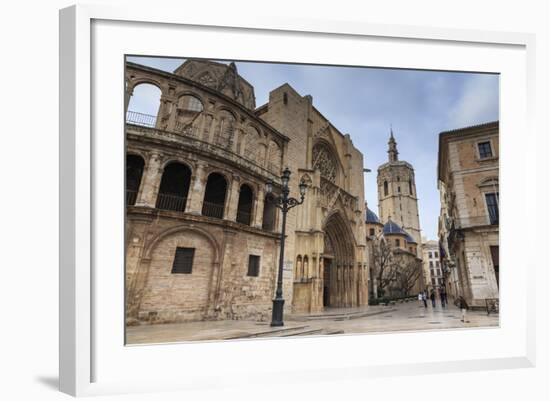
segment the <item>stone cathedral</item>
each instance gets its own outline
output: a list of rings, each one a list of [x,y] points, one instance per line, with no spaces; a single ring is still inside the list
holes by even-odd
[[[385,224],[390,221],[394,222],[413,238],[417,245],[422,244],[418,207],[418,202],[415,181],[414,169],[412,165],[405,161],[399,160],[397,147],[397,143],[394,137],[393,130],[391,130],[388,145],[388,162],[379,166],[377,179],[379,208],[379,216],[382,223]],[[417,246],[417,257],[422,258],[421,247]]]
[[[299,197],[298,184],[304,180],[308,187],[304,203],[288,212],[283,277],[285,313],[314,313],[329,307],[354,307],[368,304],[368,274],[364,214],[363,154],[354,146],[349,135],[341,133],[313,104],[313,96],[298,94],[288,83],[273,89],[266,104],[257,107],[253,87],[238,73],[236,65],[189,59],[171,73],[129,62],[125,68],[126,90],[126,307],[128,324],[225,319],[267,320],[270,316],[276,284],[280,244],[281,216],[265,186],[267,181],[273,180],[275,196],[280,190],[281,170],[289,166],[291,196]],[[152,85],[160,91],[158,114],[146,116],[131,109],[132,97],[139,85]],[[412,170],[402,179],[411,178]]]

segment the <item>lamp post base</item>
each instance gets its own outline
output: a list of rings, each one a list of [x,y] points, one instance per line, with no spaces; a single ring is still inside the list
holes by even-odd
[[[283,309],[285,301],[283,298],[275,298],[274,300],[273,298],[272,320],[270,326],[273,327],[284,326],[283,317]]]

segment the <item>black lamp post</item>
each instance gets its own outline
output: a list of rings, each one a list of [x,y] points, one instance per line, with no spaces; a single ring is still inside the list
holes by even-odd
[[[303,203],[307,187],[306,183],[302,181],[299,185],[300,195],[300,200],[288,196],[290,192],[288,185],[291,171],[286,167],[281,177],[282,187],[282,195],[270,200],[274,205],[282,211],[282,218],[281,241],[278,273],[276,295],[273,300],[272,317],[271,326],[283,326],[283,311],[284,303],[282,287],[285,242],[286,234],[286,217],[289,210],[294,207]],[[272,181],[266,182],[266,193],[272,193],[273,185]]]

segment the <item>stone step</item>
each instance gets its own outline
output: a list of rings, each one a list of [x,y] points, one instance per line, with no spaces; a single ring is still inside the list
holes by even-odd
[[[226,337],[227,340],[234,339],[254,338],[269,337],[278,337],[295,332],[300,332],[309,327],[310,326],[300,326],[296,327],[286,327],[264,331],[252,333],[243,334],[235,336]]]

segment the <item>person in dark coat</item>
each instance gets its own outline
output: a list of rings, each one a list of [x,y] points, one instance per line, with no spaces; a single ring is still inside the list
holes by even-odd
[[[442,288],[441,286],[439,296],[440,294],[440,300],[443,308],[445,308],[446,304],[446,297],[445,291],[443,286]]]
[[[435,292],[432,290],[430,294],[431,304],[432,302],[432,307],[435,308],[436,304],[436,299]]]

